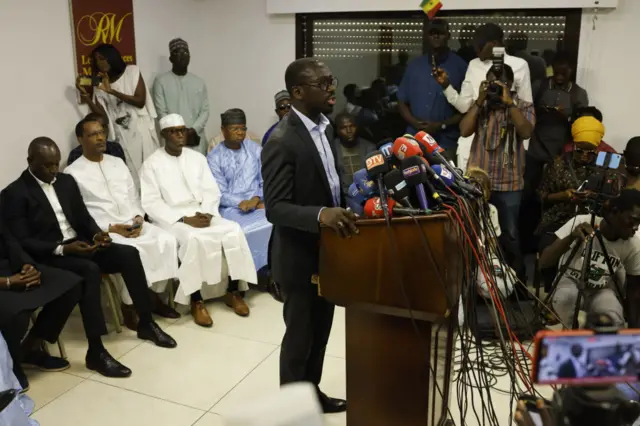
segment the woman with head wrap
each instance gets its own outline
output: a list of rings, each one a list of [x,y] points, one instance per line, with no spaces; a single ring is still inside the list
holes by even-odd
[[[540,253],[556,239],[555,232],[574,216],[587,213],[585,202],[589,196],[589,191],[576,191],[589,176],[589,166],[594,163],[597,153],[597,149],[603,138],[605,131],[603,124],[594,117],[581,117],[576,120],[572,126],[573,149],[556,158],[553,163],[549,164],[544,172],[541,184],[538,191],[543,207],[542,218],[536,230],[536,235],[539,239],[538,248]],[[555,276],[556,268],[550,268],[550,271],[542,271],[546,286],[550,285]]]
[[[99,114],[108,119],[108,139],[117,141],[122,145],[126,159],[126,164],[131,172],[137,189],[139,189],[139,174],[143,161],[154,152],[160,145],[155,126],[156,111],[148,90],[140,71],[136,65],[127,65],[120,53],[112,44],[102,44],[95,48],[90,56],[94,82],[98,83],[94,88],[92,97],[78,79],[76,86],[80,92],[82,99],[86,101],[92,111]]]

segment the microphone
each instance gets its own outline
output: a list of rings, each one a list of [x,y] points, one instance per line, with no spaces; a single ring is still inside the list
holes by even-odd
[[[417,156],[423,156],[422,151],[419,144],[415,141],[404,137],[401,137],[396,139],[393,145],[393,153],[396,158],[401,161],[408,157]]]
[[[380,198],[385,219],[388,222],[390,218],[389,209],[383,183],[383,175],[389,171],[389,165],[386,161],[384,156],[380,151],[376,150],[367,155],[365,161],[365,165],[369,178],[373,179],[377,178],[378,187],[380,194]]]
[[[476,196],[479,191],[476,187],[464,181],[460,182],[455,182],[455,177],[448,169],[444,168],[440,165],[434,165],[433,168],[434,172],[439,175],[441,181],[448,187],[452,188],[461,195],[465,195],[473,197]]]
[[[355,183],[353,183],[348,187],[347,202],[348,204],[356,214],[361,215],[363,214],[363,206],[366,201],[366,199]]]
[[[454,177],[459,186],[473,196],[481,197],[484,194],[476,188],[468,184],[460,173],[441,155],[440,150],[441,149],[433,137],[425,132],[419,132],[416,136],[416,138],[423,142],[429,156],[431,156],[439,161]]]
[[[353,182],[364,196],[366,198],[370,198],[377,193],[378,188],[375,182],[369,179],[366,169],[361,169],[356,171],[353,176],[354,182]]]
[[[396,169],[391,171],[384,176],[384,184],[391,197],[397,201],[402,203],[409,208],[413,208],[409,199],[411,191],[400,170]]]
[[[384,217],[384,212],[381,201],[379,197],[375,197],[366,201],[364,208],[364,213],[365,217],[375,219]],[[395,200],[389,199],[389,206],[392,215],[409,216],[431,214],[431,211],[427,210],[397,207]]]
[[[377,148],[384,156],[387,160],[393,156],[393,140],[389,139],[386,139],[377,144]]]

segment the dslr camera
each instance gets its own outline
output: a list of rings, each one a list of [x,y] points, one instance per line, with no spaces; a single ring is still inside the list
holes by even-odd
[[[507,85],[507,80],[504,69],[504,65],[505,47],[493,47],[493,55],[491,71],[498,79],[490,82],[487,88],[487,102],[489,106],[498,106],[502,105],[503,88],[496,82],[499,81]]]

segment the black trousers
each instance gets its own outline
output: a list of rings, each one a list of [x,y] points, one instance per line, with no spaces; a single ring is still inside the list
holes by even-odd
[[[286,329],[281,348],[280,361],[280,381],[281,385],[293,382],[304,381],[313,383],[317,388],[321,380],[327,343],[330,335],[333,319],[335,306],[317,294],[318,287],[308,282],[291,285],[283,285],[284,301],[283,313]]]
[[[81,286],[75,286],[59,297],[45,305],[39,314],[31,332],[34,337],[43,339],[51,343],[55,343],[58,339],[67,321],[75,306],[81,298],[82,290]],[[10,321],[4,324],[0,329],[5,340],[10,354],[14,362],[14,371],[20,371],[20,363],[22,358],[21,347],[21,343],[28,329],[31,316],[34,312],[30,310],[21,312]]]
[[[113,243],[106,249],[97,251],[89,257],[69,256],[53,256],[43,260],[44,264],[76,273],[84,279],[82,297],[79,304],[87,338],[91,339],[107,334],[107,329],[100,301],[100,288],[103,274],[121,274],[141,320],[151,320],[151,301],[148,291],[148,285],[138,250],[130,246]]]

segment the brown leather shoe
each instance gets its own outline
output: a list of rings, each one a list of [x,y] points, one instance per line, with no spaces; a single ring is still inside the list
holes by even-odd
[[[224,301],[227,306],[232,308],[237,315],[245,317],[250,314],[250,310],[248,306],[243,299],[240,292],[234,292],[232,293],[227,293],[224,297]]]
[[[196,324],[203,327],[213,327],[213,322],[203,301],[191,302],[191,313]]]
[[[123,303],[121,305],[122,315],[123,313],[124,324],[127,328],[133,331],[137,331],[138,327],[139,319],[138,315],[133,305],[127,305]]]

